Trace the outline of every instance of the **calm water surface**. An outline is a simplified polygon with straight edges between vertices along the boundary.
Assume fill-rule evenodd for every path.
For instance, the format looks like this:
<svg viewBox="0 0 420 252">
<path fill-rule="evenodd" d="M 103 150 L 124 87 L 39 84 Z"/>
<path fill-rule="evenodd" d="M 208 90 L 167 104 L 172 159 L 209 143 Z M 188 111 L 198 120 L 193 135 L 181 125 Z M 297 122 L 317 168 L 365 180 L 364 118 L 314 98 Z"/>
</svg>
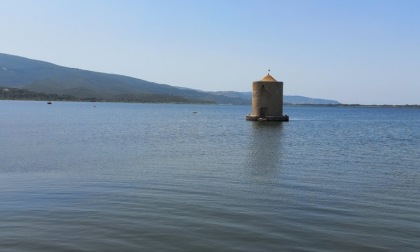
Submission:
<svg viewBox="0 0 420 252">
<path fill-rule="evenodd" d="M 286 107 L 285 111 L 292 120 L 285 123 L 261 123 L 244 121 L 244 116 L 250 112 L 249 106 L 184 105 L 54 102 L 51 106 L 44 102 L 0 101 L 0 251 L 369 251 L 420 251 L 420 109 Z"/>
</svg>

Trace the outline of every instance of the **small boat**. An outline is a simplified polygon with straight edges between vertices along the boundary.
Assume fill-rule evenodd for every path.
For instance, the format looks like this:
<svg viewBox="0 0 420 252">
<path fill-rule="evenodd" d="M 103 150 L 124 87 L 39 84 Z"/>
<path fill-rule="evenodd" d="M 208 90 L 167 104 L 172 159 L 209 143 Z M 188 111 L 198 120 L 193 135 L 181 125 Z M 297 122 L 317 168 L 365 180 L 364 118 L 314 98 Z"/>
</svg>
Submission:
<svg viewBox="0 0 420 252">
<path fill-rule="evenodd" d="M 47 104 L 52 104 L 52 102 L 50 101 L 48 101 Z"/>
</svg>

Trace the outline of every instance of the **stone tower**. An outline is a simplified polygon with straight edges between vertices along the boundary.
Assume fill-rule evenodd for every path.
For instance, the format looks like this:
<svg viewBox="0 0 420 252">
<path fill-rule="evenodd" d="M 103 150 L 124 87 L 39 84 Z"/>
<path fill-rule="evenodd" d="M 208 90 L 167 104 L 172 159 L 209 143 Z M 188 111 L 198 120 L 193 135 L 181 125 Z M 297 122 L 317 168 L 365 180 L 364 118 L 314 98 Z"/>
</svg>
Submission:
<svg viewBox="0 0 420 252">
<path fill-rule="evenodd" d="M 252 110 L 251 114 L 246 116 L 246 120 L 255 121 L 288 121 L 289 119 L 288 115 L 283 115 L 283 82 L 280 82 L 275 79 L 268 73 L 262 80 L 253 82 L 252 87 Z"/>
</svg>

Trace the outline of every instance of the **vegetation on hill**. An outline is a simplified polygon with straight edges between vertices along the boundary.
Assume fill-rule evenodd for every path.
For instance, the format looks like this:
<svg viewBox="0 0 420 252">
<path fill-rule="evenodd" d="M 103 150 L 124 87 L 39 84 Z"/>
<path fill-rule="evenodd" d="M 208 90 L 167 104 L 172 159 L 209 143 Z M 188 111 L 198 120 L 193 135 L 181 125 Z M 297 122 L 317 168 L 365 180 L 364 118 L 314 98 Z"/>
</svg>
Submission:
<svg viewBox="0 0 420 252">
<path fill-rule="evenodd" d="M 39 93 L 23 89 L 15 88 L 0 87 L 0 100 L 40 100 L 47 101 L 45 100 L 58 101 L 76 101 L 79 100 L 75 97 L 68 95 L 49 94 L 47 93 Z"/>
<path fill-rule="evenodd" d="M 188 99 L 181 97 L 166 95 L 144 94 L 123 94 L 115 96 L 111 98 L 100 98 L 92 96 L 93 97 L 78 97 L 70 95 L 64 94 L 57 94 L 38 92 L 31 91 L 26 89 L 2 87 L 0 85 L 0 100 L 20 100 L 61 101 L 81 101 L 124 102 L 152 103 L 173 103 L 206 104 L 212 102 L 206 101 Z"/>
</svg>

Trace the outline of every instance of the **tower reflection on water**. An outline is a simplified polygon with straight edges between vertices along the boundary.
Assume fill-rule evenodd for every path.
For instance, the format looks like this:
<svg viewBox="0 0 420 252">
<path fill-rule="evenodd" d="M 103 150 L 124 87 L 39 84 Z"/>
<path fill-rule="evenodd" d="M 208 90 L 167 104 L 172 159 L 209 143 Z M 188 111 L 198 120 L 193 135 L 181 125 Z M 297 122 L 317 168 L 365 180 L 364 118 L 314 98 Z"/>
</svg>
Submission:
<svg viewBox="0 0 420 252">
<path fill-rule="evenodd" d="M 252 125 L 250 141 L 248 152 L 246 166 L 247 172 L 253 181 L 269 181 L 278 180 L 278 174 L 281 170 L 283 165 L 284 143 L 283 139 L 284 126 L 282 122 L 253 122 Z"/>
</svg>

